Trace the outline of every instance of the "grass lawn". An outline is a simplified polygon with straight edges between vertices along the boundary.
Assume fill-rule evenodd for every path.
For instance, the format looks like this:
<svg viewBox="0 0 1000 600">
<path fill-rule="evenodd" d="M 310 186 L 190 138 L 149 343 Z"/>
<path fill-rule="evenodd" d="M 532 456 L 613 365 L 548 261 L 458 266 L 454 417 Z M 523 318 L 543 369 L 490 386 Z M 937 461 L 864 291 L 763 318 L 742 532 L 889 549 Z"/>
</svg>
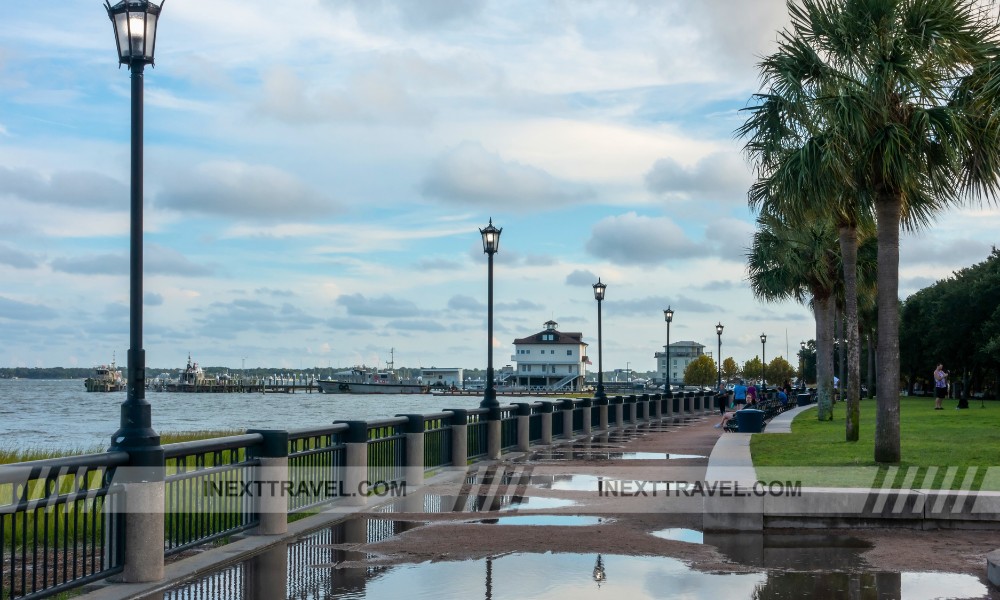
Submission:
<svg viewBox="0 0 1000 600">
<path fill-rule="evenodd" d="M 968 410 L 955 410 L 956 400 L 944 400 L 945 410 L 934 411 L 932 398 L 902 397 L 900 409 L 901 462 L 897 465 L 878 465 L 874 460 L 875 400 L 861 400 L 860 442 L 845 442 L 844 402 L 834 406 L 834 421 L 818 422 L 815 408 L 800 413 L 793 422 L 791 434 L 755 434 L 750 444 L 753 461 L 760 479 L 797 479 L 807 486 L 890 487 L 1000 490 L 1000 402 L 987 401 L 982 409 L 979 401 L 971 402 Z"/>
</svg>

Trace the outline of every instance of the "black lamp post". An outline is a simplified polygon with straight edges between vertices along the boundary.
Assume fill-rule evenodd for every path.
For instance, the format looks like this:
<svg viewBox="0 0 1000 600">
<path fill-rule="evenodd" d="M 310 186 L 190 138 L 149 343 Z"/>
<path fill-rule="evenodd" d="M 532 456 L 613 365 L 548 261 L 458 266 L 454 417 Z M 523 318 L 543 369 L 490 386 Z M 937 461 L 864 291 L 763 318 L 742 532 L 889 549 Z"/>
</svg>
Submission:
<svg viewBox="0 0 1000 600">
<path fill-rule="evenodd" d="M 665 376 L 665 381 L 664 392 L 670 392 L 670 379 L 669 375 L 670 363 L 670 326 L 674 313 L 674 312 L 668 305 L 668 309 L 664 309 L 664 316 L 667 327 L 666 363 Z"/>
<path fill-rule="evenodd" d="M 606 399 L 603 383 L 602 341 L 602 321 L 601 308 L 602 302 L 605 296 L 606 284 L 603 284 L 600 280 L 593 286 L 594 294 L 598 307 L 598 383 L 595 398 L 602 401 Z"/>
<path fill-rule="evenodd" d="M 718 338 L 718 363 L 717 361 L 718 375 L 717 386 L 720 391 L 722 387 L 721 382 L 721 336 L 725 327 L 719 322 L 716 327 L 717 334 Z"/>
<path fill-rule="evenodd" d="M 799 387 L 805 389 L 804 364 L 804 358 L 806 347 L 806 343 L 804 340 L 800 342 L 800 376 Z"/>
<path fill-rule="evenodd" d="M 766 390 L 766 359 L 765 354 L 766 340 L 766 336 L 763 332 L 760 336 L 761 344 L 762 342 L 762 372 L 761 389 L 762 391 Z"/>
<path fill-rule="evenodd" d="M 498 252 L 500 235 L 503 229 L 494 227 L 490 218 L 488 226 L 480 231 L 482 238 L 484 253 L 488 254 L 488 359 L 486 388 L 480 407 L 494 409 L 499 407 L 499 403 L 496 398 L 496 392 L 494 382 L 493 355 L 493 256 Z"/>
<path fill-rule="evenodd" d="M 120 64 L 126 64 L 131 73 L 131 139 L 130 246 L 130 345 L 127 362 L 127 396 L 121 407 L 120 429 L 112 435 L 111 450 L 129 451 L 131 464 L 139 466 L 162 466 L 163 455 L 159 435 L 152 429 L 150 404 L 145 400 L 145 356 L 142 342 L 143 250 L 143 71 L 146 64 L 153 65 L 157 24 L 162 7 L 145 0 L 123 0 L 113 6 L 106 1 L 105 6 L 113 24 Z"/>
</svg>

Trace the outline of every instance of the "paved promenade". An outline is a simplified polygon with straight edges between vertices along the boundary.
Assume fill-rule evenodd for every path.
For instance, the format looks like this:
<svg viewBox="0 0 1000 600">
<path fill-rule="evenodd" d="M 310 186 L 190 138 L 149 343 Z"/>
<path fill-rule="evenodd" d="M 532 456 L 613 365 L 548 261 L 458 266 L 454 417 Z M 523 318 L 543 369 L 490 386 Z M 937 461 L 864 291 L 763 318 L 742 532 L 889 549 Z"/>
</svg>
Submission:
<svg viewBox="0 0 1000 600">
<path fill-rule="evenodd" d="M 928 492 L 906 491 L 877 504 L 881 516 L 886 506 L 909 508 L 905 522 L 889 514 L 885 523 L 906 527 L 884 528 L 866 518 L 876 515 L 869 491 L 806 490 L 796 499 L 778 493 L 757 497 L 751 493 L 756 479 L 749 454 L 749 434 L 724 433 L 713 427 L 720 417 L 710 414 L 638 425 L 570 440 L 526 454 L 505 455 L 501 461 L 473 464 L 467 471 L 446 468 L 430 475 L 424 486 L 398 499 L 363 508 L 338 508 L 291 523 L 287 536 L 246 536 L 226 545 L 183 557 L 166 566 L 166 579 L 158 584 L 101 585 L 82 597 L 91 600 L 164 597 L 162 592 L 179 583 L 206 576 L 227 564 L 240 564 L 252 555 L 258 556 L 254 579 L 241 578 L 239 586 L 266 586 L 263 572 L 273 579 L 293 570 L 291 561 L 304 561 L 310 574 L 327 561 L 341 573 L 357 573 L 362 586 L 371 569 L 445 561 L 474 561 L 515 554 L 561 553 L 672 557 L 705 573 L 745 573 L 786 568 L 791 557 L 810 556 L 812 546 L 830 546 L 829 539 L 815 534 L 824 521 L 846 527 L 857 496 L 865 495 L 856 524 L 867 529 L 823 529 L 823 536 L 840 535 L 863 541 L 864 551 L 852 550 L 852 560 L 876 570 L 966 573 L 986 582 L 986 555 L 997 548 L 996 531 L 922 530 L 936 514 L 920 512 L 915 526 L 912 497 L 928 496 Z M 798 408 L 776 418 L 767 428 L 769 435 L 787 431 Z M 301 558 L 303 545 L 321 550 L 326 558 Z M 281 592 L 257 590 L 253 598 Z M 957 523 L 961 514 L 956 513 L 944 522 Z M 832 568 L 828 557 L 818 561 Z"/>
</svg>

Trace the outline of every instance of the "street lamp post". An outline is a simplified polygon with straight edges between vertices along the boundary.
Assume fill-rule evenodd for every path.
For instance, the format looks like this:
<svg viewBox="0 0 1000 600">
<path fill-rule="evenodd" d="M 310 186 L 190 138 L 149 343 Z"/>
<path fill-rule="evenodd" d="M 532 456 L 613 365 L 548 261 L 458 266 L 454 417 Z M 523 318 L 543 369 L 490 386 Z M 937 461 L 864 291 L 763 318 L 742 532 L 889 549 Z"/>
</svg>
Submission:
<svg viewBox="0 0 1000 600">
<path fill-rule="evenodd" d="M 665 382 L 664 391 L 669 393 L 670 389 L 669 368 L 670 370 L 670 326 L 674 313 L 674 312 L 669 305 L 668 308 L 664 310 L 664 316 L 667 327 L 666 359 L 665 378 Z"/>
<path fill-rule="evenodd" d="M 145 400 L 145 355 L 142 342 L 143 243 L 143 72 L 146 64 L 153 65 L 154 59 L 156 28 L 161 7 L 145 0 L 123 0 L 113 6 L 106 2 L 107 13 L 113 24 L 120 64 L 126 64 L 131 74 L 131 150 L 130 229 L 130 344 L 128 352 L 126 399 L 121 406 L 120 428 L 112 436 L 111 451 L 128 451 L 133 466 L 163 466 L 163 454 L 159 435 L 152 429 L 150 404 Z"/>
<path fill-rule="evenodd" d="M 717 364 L 718 370 L 718 377 L 717 386 L 721 393 L 722 384 L 721 383 L 721 336 L 725 327 L 719 322 L 716 327 L 717 334 L 718 338 L 718 360 Z"/>
<path fill-rule="evenodd" d="M 804 391 L 805 386 L 804 365 L 804 358 L 806 347 L 806 343 L 804 340 L 800 342 L 800 378 L 799 385 Z"/>
<path fill-rule="evenodd" d="M 766 340 L 766 336 L 763 332 L 760 336 L 760 338 L 762 345 L 762 373 L 761 388 L 762 392 L 766 390 L 766 359 L 765 354 Z"/>
<path fill-rule="evenodd" d="M 481 408 L 499 409 L 499 403 L 496 398 L 496 392 L 494 382 L 493 355 L 493 256 L 498 252 L 500 235 L 503 228 L 496 228 L 490 219 L 488 226 L 480 231 L 482 238 L 484 253 L 488 254 L 488 359 L 486 387 L 483 399 L 480 404 Z"/>
<path fill-rule="evenodd" d="M 603 402 L 606 398 L 603 382 L 602 342 L 602 321 L 601 306 L 605 296 L 606 285 L 599 280 L 597 283 L 593 285 L 594 294 L 598 307 L 598 381 L 595 398 Z"/>
</svg>

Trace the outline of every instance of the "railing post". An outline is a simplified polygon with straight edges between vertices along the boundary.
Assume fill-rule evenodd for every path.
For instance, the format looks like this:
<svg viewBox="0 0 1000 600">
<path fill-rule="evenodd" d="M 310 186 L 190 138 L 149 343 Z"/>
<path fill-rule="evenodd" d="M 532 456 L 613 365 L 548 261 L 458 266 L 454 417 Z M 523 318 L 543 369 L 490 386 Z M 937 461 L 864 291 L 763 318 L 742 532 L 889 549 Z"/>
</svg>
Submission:
<svg viewBox="0 0 1000 600">
<path fill-rule="evenodd" d="M 447 409 L 453 413 L 451 429 L 452 437 L 452 466 L 464 469 L 468 464 L 468 440 L 467 436 L 468 418 L 468 411 L 464 409 Z"/>
<path fill-rule="evenodd" d="M 653 418 L 657 421 L 662 420 L 662 395 L 657 393 L 652 395 Z"/>
<path fill-rule="evenodd" d="M 541 401 L 541 445 L 552 445 L 553 441 L 553 419 L 554 403 L 551 401 Z"/>
<path fill-rule="evenodd" d="M 565 439 L 573 439 L 573 411 L 575 406 L 573 400 L 569 399 L 563 399 L 558 403 L 562 412 L 563 424 L 563 434 Z"/>
<path fill-rule="evenodd" d="M 280 542 L 253 556 L 249 561 L 249 569 L 245 569 L 244 572 L 249 571 L 248 584 L 242 597 L 248 600 L 283 598 L 287 596 L 288 578 L 288 542 Z"/>
<path fill-rule="evenodd" d="M 643 394 L 639 396 L 639 402 L 642 408 L 642 420 L 645 422 L 649 422 L 651 419 L 650 402 L 650 396 L 647 394 Z"/>
<path fill-rule="evenodd" d="M 615 421 L 616 427 L 621 428 L 625 427 L 624 418 L 624 398 L 619 395 L 613 397 L 612 402 L 615 407 Z"/>
<path fill-rule="evenodd" d="M 596 406 L 599 413 L 599 429 L 606 432 L 609 428 L 609 402 L 607 398 L 604 398 L 597 398 L 593 401 Z"/>
<path fill-rule="evenodd" d="M 260 464 L 257 470 L 257 481 L 277 481 L 281 485 L 290 480 L 288 457 L 289 433 L 284 430 L 248 430 L 247 433 L 257 433 L 263 436 L 262 443 L 250 449 L 252 456 L 258 458 Z M 256 499 L 257 503 L 255 508 L 259 521 L 258 526 L 252 533 L 256 535 L 279 535 L 287 532 L 288 499 L 283 494 L 270 490 L 262 489 Z"/>
<path fill-rule="evenodd" d="M 683 414 L 686 416 L 690 416 L 692 413 L 692 404 L 694 393 L 689 391 L 684 393 L 684 399 Z"/>
<path fill-rule="evenodd" d="M 407 489 L 423 485 L 424 479 L 424 416 L 420 414 L 399 414 L 395 416 L 408 418 L 404 428 L 406 439 L 405 453 L 406 461 L 404 475 Z"/>
<path fill-rule="evenodd" d="M 582 412 L 582 421 L 583 425 L 582 430 L 582 434 L 589 436 L 592 431 L 592 402 L 590 398 L 584 398 L 579 401 L 579 406 Z"/>
<path fill-rule="evenodd" d="M 692 412 L 698 415 L 701 411 L 702 392 L 700 390 L 692 394 L 694 394 L 692 402 Z"/>
<path fill-rule="evenodd" d="M 164 549 L 165 457 L 161 446 L 154 450 L 131 453 L 128 465 L 116 473 L 122 480 L 125 513 L 123 519 L 125 548 L 124 567 L 121 577 L 123 583 L 155 582 L 164 579 Z M 111 532 L 110 527 L 104 535 Z M 123 478 L 121 471 L 125 471 Z"/>
<path fill-rule="evenodd" d="M 532 405 L 529 403 L 515 403 L 517 410 L 517 450 L 521 452 L 526 452 L 530 451 L 530 422 Z"/>
<path fill-rule="evenodd" d="M 502 442 L 501 438 L 502 430 L 500 411 L 499 405 L 495 407 L 490 407 L 487 419 L 487 458 L 491 460 L 495 460 L 500 459 Z"/>
<path fill-rule="evenodd" d="M 634 395 L 629 395 L 625 397 L 625 401 L 630 405 L 630 420 L 629 420 L 631 424 L 638 424 L 636 396 Z"/>
<path fill-rule="evenodd" d="M 368 421 L 336 421 L 346 423 L 348 427 L 345 446 L 345 461 L 344 490 L 348 495 L 344 500 L 346 504 L 354 506 L 362 506 L 367 504 L 367 489 L 363 489 L 368 473 Z"/>
</svg>

